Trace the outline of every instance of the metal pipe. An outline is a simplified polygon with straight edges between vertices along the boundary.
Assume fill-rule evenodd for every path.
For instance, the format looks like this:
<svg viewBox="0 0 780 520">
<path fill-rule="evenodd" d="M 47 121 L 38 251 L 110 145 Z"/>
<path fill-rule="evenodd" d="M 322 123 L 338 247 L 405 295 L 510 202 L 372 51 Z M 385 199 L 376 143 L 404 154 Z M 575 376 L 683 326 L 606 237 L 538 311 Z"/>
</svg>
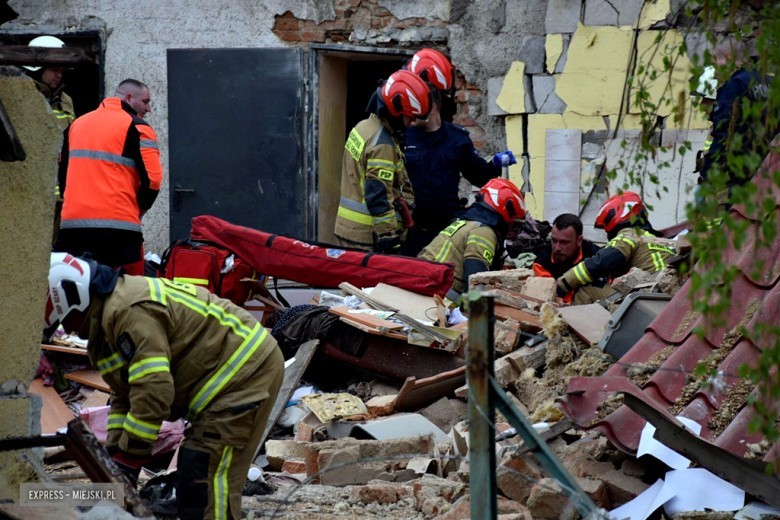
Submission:
<svg viewBox="0 0 780 520">
<path fill-rule="evenodd" d="M 493 520 L 497 518 L 495 430 L 494 398 L 491 389 L 490 381 L 493 377 L 493 330 L 494 326 L 493 299 L 469 292 L 467 296 L 469 305 L 469 342 L 467 352 L 467 369 L 469 428 L 470 504 L 471 518 Z"/>
</svg>

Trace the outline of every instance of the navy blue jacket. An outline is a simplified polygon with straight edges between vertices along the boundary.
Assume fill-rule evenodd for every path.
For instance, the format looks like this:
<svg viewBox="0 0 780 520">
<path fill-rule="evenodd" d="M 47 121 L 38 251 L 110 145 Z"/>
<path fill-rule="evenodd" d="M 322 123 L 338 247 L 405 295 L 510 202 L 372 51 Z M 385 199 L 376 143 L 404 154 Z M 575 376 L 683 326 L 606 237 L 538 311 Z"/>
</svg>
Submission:
<svg viewBox="0 0 780 520">
<path fill-rule="evenodd" d="M 728 149 L 729 140 L 734 135 L 742 135 L 741 152 L 746 153 L 754 150 L 762 157 L 768 152 L 768 139 L 774 138 L 774 133 L 762 127 L 763 122 L 754 117 L 744 117 L 739 105 L 744 101 L 767 103 L 769 80 L 762 77 L 758 71 L 741 68 L 735 71 L 732 75 L 717 91 L 715 103 L 710 115 L 712 143 L 704 158 L 700 174 L 702 179 L 706 180 L 709 171 L 715 163 L 719 164 L 721 171 L 727 171 L 725 153 Z M 746 180 L 730 172 L 730 184 L 740 183 Z"/>
<path fill-rule="evenodd" d="M 441 128 L 433 132 L 410 126 L 406 132 L 405 163 L 413 188 L 415 199 L 415 206 L 413 214 L 415 225 L 436 232 L 446 227 L 459 211 L 463 209 L 458 194 L 459 179 L 461 174 L 473 185 L 481 187 L 490 179 L 500 176 L 501 169 L 482 159 L 477 153 L 466 129 L 451 123 L 443 122 Z"/>
</svg>

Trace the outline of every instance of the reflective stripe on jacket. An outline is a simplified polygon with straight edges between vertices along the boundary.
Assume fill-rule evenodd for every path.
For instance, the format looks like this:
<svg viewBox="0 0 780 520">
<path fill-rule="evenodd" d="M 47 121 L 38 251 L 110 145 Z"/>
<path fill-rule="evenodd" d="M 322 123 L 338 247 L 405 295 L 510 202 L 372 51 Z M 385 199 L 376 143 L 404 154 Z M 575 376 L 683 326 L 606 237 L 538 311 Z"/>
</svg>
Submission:
<svg viewBox="0 0 780 520">
<path fill-rule="evenodd" d="M 73 102 L 71 97 L 63 91 L 63 86 L 53 90 L 43 83 L 33 79 L 37 89 L 47 100 L 57 121 L 57 125 L 63 130 L 67 129 L 70 124 L 75 120 L 75 112 Z"/>
<path fill-rule="evenodd" d="M 193 421 L 206 409 L 220 410 L 261 400 L 266 396 L 246 396 L 242 384 L 266 359 L 276 345 L 275 340 L 247 311 L 199 287 L 163 279 L 132 276 L 122 276 L 110 296 L 94 301 L 89 312 L 91 323 L 88 351 L 92 362 L 112 389 L 111 406 L 108 423 L 109 443 L 131 453 L 148 454 L 163 421 L 184 417 Z"/>
<path fill-rule="evenodd" d="M 377 238 L 400 238 L 404 231 L 401 217 L 394 208 L 394 202 L 402 196 L 411 207 L 414 197 L 398 143 L 394 140 L 389 124 L 374 114 L 362 121 L 353 128 L 345 144 L 343 160 L 340 202 L 334 230 L 335 235 L 359 247 L 372 249 Z"/>
<path fill-rule="evenodd" d="M 630 268 L 635 267 L 651 273 L 657 272 L 665 268 L 667 260 L 676 253 L 674 248 L 664 244 L 651 233 L 641 228 L 626 228 L 621 230 L 606 246 L 593 256 L 585 259 L 566 272 L 562 277 L 568 288 L 575 289 L 581 286 L 591 284 L 594 279 L 605 277 L 614 278 L 625 274 Z"/>
<path fill-rule="evenodd" d="M 478 221 L 462 220 L 456 220 L 439 233 L 429 245 L 425 247 L 417 257 L 442 263 L 450 263 L 454 265 L 454 278 L 452 286 L 453 290 L 460 293 L 465 289 L 467 282 L 464 278 L 464 264 L 466 260 L 476 260 L 484 265 L 484 271 L 489 270 L 495 256 L 497 245 L 497 235 L 491 227 Z"/>
<path fill-rule="evenodd" d="M 155 131 L 127 105 L 117 98 L 106 98 L 99 108 L 75 120 L 67 132 L 60 160 L 59 181 L 64 200 L 62 209 L 61 228 L 109 228 L 141 232 L 141 214 L 150 208 L 158 193 L 162 182 L 162 167 Z"/>
</svg>

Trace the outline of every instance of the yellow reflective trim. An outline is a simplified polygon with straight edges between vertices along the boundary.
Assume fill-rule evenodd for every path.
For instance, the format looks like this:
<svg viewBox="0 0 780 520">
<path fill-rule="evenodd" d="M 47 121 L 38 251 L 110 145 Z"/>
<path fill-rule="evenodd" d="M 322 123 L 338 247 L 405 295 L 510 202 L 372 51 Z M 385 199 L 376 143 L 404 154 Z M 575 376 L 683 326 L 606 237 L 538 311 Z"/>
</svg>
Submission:
<svg viewBox="0 0 780 520">
<path fill-rule="evenodd" d="M 439 252 L 435 257 L 434 260 L 441 263 L 445 261 L 448 257 L 453 245 L 452 241 L 446 240 L 442 246 Z"/>
<path fill-rule="evenodd" d="M 165 295 L 164 289 L 158 278 L 146 278 L 150 288 L 150 296 L 153 301 L 160 303 L 167 306 L 167 301 Z"/>
<path fill-rule="evenodd" d="M 447 236 L 452 237 L 455 233 L 455 232 L 466 224 L 466 221 L 462 220 L 457 220 L 452 223 L 444 229 L 441 233 Z"/>
<path fill-rule="evenodd" d="M 351 210 L 342 206 L 339 206 L 338 211 L 338 216 L 350 221 L 369 226 L 372 225 L 373 220 L 371 215 L 366 215 L 353 210 Z"/>
<path fill-rule="evenodd" d="M 174 280 L 170 280 L 166 278 L 160 278 L 161 282 L 168 287 L 177 291 L 183 292 L 191 296 L 197 296 L 197 291 L 195 287 L 191 284 Z"/>
<path fill-rule="evenodd" d="M 229 488 L 228 477 L 230 468 L 232 463 L 233 453 L 233 446 L 225 446 L 217 468 L 213 478 L 214 502 L 215 506 L 214 516 L 215 520 L 227 519 Z"/>
<path fill-rule="evenodd" d="M 394 212 L 390 212 L 379 216 L 372 216 L 372 225 L 376 225 L 385 223 L 396 222 L 397 220 L 396 214 Z"/>
<path fill-rule="evenodd" d="M 101 375 L 104 375 L 112 372 L 120 368 L 126 364 L 125 360 L 121 356 L 120 352 L 117 352 L 106 358 L 101 359 L 97 361 L 97 367 Z"/>
<path fill-rule="evenodd" d="M 144 421 L 136 418 L 130 413 L 128 413 L 125 420 L 124 426 L 124 430 L 128 433 L 133 435 L 153 442 L 157 439 L 162 422 L 157 424 Z"/>
<path fill-rule="evenodd" d="M 124 423 L 126 419 L 126 415 L 118 413 L 110 413 L 108 417 L 107 428 L 108 430 L 115 429 L 121 429 L 124 427 Z"/>
<path fill-rule="evenodd" d="M 583 285 L 591 284 L 592 280 L 589 274 L 582 261 L 574 267 L 573 272 L 578 281 Z"/>
<path fill-rule="evenodd" d="M 200 278 L 178 277 L 173 277 L 173 281 L 177 283 L 182 283 L 187 284 L 198 285 L 207 287 L 209 284 L 209 280 Z"/>
<path fill-rule="evenodd" d="M 467 237 L 466 245 L 477 245 L 481 246 L 490 251 L 493 252 L 495 251 L 495 245 L 488 240 L 482 237 L 478 236 L 472 236 Z"/>
<path fill-rule="evenodd" d="M 488 250 L 484 250 L 482 255 L 484 259 L 488 261 L 490 263 L 492 263 L 494 256 L 493 252 L 492 252 Z"/>
<path fill-rule="evenodd" d="M 251 334 L 231 356 L 201 388 L 189 403 L 188 419 L 192 420 L 217 396 L 224 387 L 246 363 L 258 349 L 268 334 L 267 330 L 257 323 Z"/>
<path fill-rule="evenodd" d="M 355 161 L 359 161 L 361 155 L 365 146 L 365 141 L 354 128 L 351 131 L 345 144 L 345 148 L 350 155 Z"/>
<path fill-rule="evenodd" d="M 662 270 L 665 266 L 665 263 L 660 253 L 656 252 L 651 252 L 651 258 L 653 262 L 654 266 L 655 272 Z"/>
<path fill-rule="evenodd" d="M 152 357 L 144 359 L 135 363 L 131 364 L 128 370 L 128 382 L 131 383 L 151 373 L 166 372 L 170 373 L 170 362 L 168 358 L 160 356 L 162 357 Z"/>
<path fill-rule="evenodd" d="M 394 172 L 396 169 L 396 164 L 391 160 L 376 158 L 372 158 L 367 160 L 367 164 L 368 168 L 380 168 L 389 169 Z"/>
</svg>

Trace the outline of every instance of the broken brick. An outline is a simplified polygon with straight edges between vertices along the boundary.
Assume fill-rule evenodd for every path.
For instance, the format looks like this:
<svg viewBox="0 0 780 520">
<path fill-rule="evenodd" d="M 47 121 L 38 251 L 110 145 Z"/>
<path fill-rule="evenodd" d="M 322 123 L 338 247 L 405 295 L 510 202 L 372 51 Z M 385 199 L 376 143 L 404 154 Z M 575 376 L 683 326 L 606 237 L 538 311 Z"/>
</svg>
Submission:
<svg viewBox="0 0 780 520">
<path fill-rule="evenodd" d="M 497 469 L 496 475 L 497 485 L 503 495 L 513 500 L 524 503 L 528 498 L 535 481 L 543 477 L 536 463 L 524 456 L 514 457 L 510 454 L 505 455 Z"/>
<path fill-rule="evenodd" d="M 366 504 L 372 503 L 387 504 L 395 503 L 409 495 L 410 491 L 408 487 L 393 484 L 382 481 L 372 481 L 367 484 L 359 487 L 353 488 L 351 496 L 353 500 Z"/>
<path fill-rule="evenodd" d="M 369 414 L 376 417 L 380 417 L 393 414 L 395 410 L 395 402 L 398 395 L 392 394 L 394 395 L 381 395 L 372 398 L 365 403 Z"/>
<path fill-rule="evenodd" d="M 306 463 L 302 460 L 287 459 L 282 463 L 281 471 L 291 474 L 306 473 Z"/>
<path fill-rule="evenodd" d="M 531 513 L 532 517 L 536 520 L 573 520 L 579 517 L 578 513 L 562 490 L 560 486 L 556 480 L 549 478 L 544 478 L 539 480 L 533 485 L 526 504 Z"/>
<path fill-rule="evenodd" d="M 616 507 L 625 503 L 631 500 L 646 490 L 650 486 L 639 479 L 625 474 L 618 470 L 614 469 L 597 476 L 605 484 L 610 502 Z"/>
</svg>

